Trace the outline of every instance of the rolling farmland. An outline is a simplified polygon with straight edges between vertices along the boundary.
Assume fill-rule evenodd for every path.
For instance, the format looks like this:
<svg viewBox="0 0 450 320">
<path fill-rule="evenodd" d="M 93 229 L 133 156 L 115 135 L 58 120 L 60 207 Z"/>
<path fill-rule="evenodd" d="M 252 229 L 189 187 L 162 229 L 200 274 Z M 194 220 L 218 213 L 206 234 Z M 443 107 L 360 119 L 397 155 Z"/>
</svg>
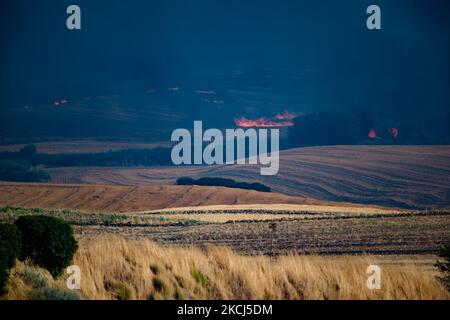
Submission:
<svg viewBox="0 0 450 320">
<path fill-rule="evenodd" d="M 240 181 L 259 182 L 271 187 L 274 192 L 295 196 L 331 201 L 338 201 L 415 209 L 450 208 L 450 146 L 332 146 L 289 149 L 280 153 L 280 172 L 275 176 L 259 176 L 259 166 L 250 165 L 181 167 L 123 168 L 55 168 L 49 170 L 53 181 L 59 183 L 77 183 L 131 185 L 172 185 L 180 176 L 201 177 L 227 177 Z"/>
<path fill-rule="evenodd" d="M 15 206 L 32 208 L 61 209 L 68 209 L 88 211 L 116 212 L 145 211 L 170 208 L 195 206 L 216 205 L 263 204 L 286 204 L 352 207 L 351 204 L 333 203 L 300 197 L 290 196 L 274 193 L 267 193 L 250 190 L 234 189 L 219 187 L 182 186 L 122 186 L 100 185 L 31 184 L 11 183 L 0 183 L 0 206 Z"/>
<path fill-rule="evenodd" d="M 207 245 L 227 246 L 238 252 L 248 255 L 262 254 L 266 255 L 298 253 L 303 254 L 421 254 L 434 254 L 442 243 L 450 240 L 450 211 L 403 211 L 361 207 L 345 207 L 325 205 L 292 205 L 238 205 L 177 208 L 139 212 L 96 212 L 53 209 L 32 209 L 3 206 L 0 211 L 0 222 L 13 222 L 19 215 L 40 214 L 50 215 L 64 219 L 74 226 L 78 237 L 82 239 L 113 235 L 136 239 L 147 239 L 166 245 L 203 247 Z"/>
</svg>

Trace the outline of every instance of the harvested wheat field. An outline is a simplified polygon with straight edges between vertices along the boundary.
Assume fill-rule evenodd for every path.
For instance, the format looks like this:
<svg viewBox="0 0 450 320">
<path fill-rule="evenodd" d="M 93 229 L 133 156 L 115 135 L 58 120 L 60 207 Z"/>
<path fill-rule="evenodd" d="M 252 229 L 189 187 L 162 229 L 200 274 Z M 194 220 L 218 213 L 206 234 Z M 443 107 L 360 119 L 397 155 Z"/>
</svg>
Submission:
<svg viewBox="0 0 450 320">
<path fill-rule="evenodd" d="M 382 208 L 341 203 L 336 203 L 274 193 L 256 192 L 258 191 L 217 187 L 187 186 L 128 186 L 94 185 L 38 184 L 12 183 L 2 182 L 0 186 L 0 206 L 14 206 L 34 208 L 59 209 L 111 212 L 149 211 L 159 209 L 215 205 L 266 204 L 288 204 L 329 206 L 338 207 L 342 210 L 353 207 L 364 208 L 371 210 L 383 211 Z"/>
<path fill-rule="evenodd" d="M 189 176 L 194 178 L 205 177 L 224 177 L 242 181 L 263 183 L 276 192 L 289 195 L 331 201 L 340 201 L 363 204 L 369 204 L 410 209 L 437 209 L 450 208 L 450 146 L 359 146 L 331 146 L 298 148 L 280 151 L 280 172 L 275 176 L 260 176 L 258 165 L 172 167 L 130 168 L 55 168 L 49 170 L 53 181 L 59 183 L 79 183 L 133 185 L 172 185 L 178 177 Z"/>
</svg>

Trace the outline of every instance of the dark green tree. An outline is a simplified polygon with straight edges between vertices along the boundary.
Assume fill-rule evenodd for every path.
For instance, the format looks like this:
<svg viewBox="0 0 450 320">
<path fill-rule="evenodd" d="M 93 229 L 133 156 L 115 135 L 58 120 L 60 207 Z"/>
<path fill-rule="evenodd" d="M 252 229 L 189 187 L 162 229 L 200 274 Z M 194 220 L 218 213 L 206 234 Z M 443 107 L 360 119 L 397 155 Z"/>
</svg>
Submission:
<svg viewBox="0 0 450 320">
<path fill-rule="evenodd" d="M 449 291 L 450 291 L 450 244 L 444 244 L 440 249 L 439 253 L 439 257 L 443 259 L 443 261 L 437 261 L 435 265 L 439 270 L 442 274 L 441 280 Z"/>
<path fill-rule="evenodd" d="M 39 215 L 37 216 L 21 216 L 15 223 L 20 230 L 22 235 L 22 248 L 20 260 L 28 259 L 40 266 L 47 269 L 53 276 L 57 276 L 61 274 L 65 267 L 69 266 L 78 247 L 77 241 L 75 240 L 72 227 L 64 220 L 53 217 Z"/>
<path fill-rule="evenodd" d="M 3 294 L 5 291 L 5 286 L 10 274 L 10 269 L 14 267 L 17 258 L 19 257 L 21 249 L 21 235 L 19 229 L 15 225 L 4 223 L 0 223 L 0 294 Z"/>
<path fill-rule="evenodd" d="M 33 163 L 37 155 L 37 149 L 35 145 L 31 144 L 25 146 L 19 150 L 19 156 L 26 159 L 31 162 Z"/>
</svg>

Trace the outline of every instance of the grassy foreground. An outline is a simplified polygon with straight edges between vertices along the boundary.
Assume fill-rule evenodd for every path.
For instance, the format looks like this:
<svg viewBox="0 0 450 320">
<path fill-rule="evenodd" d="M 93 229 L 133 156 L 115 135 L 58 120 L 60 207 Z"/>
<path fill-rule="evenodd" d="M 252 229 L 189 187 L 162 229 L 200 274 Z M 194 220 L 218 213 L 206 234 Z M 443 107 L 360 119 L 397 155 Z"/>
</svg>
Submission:
<svg viewBox="0 0 450 320">
<path fill-rule="evenodd" d="M 268 257 L 258 256 L 240 256 L 228 248 L 211 246 L 201 250 L 197 248 L 163 247 L 147 240 L 132 240 L 110 236 L 82 239 L 73 263 L 81 268 L 81 288 L 80 292 L 66 290 L 64 277 L 55 280 L 44 270 L 21 263 L 14 268 L 8 287 L 10 292 L 3 298 L 10 299 L 75 299 L 79 298 L 88 299 L 450 299 L 449 295 L 433 273 L 414 264 L 390 265 L 382 265 L 381 290 L 369 290 L 366 286 L 367 277 L 366 268 L 374 262 L 370 256 L 281 256 L 271 261 Z"/>
</svg>

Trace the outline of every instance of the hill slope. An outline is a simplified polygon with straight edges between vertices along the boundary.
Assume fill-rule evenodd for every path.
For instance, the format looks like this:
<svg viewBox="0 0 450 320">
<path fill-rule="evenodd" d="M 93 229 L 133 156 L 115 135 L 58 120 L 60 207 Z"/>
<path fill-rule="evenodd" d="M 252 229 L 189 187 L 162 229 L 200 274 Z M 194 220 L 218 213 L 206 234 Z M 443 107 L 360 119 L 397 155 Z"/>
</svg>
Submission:
<svg viewBox="0 0 450 320">
<path fill-rule="evenodd" d="M 280 171 L 276 176 L 259 176 L 259 166 L 250 165 L 186 167 L 130 168 L 59 168 L 50 170 L 54 182 L 135 185 L 150 185 L 173 184 L 180 176 L 201 177 L 228 177 L 241 181 L 260 182 L 271 187 L 273 191 L 285 194 L 329 201 L 339 201 L 397 207 L 422 209 L 439 208 L 450 208 L 450 146 L 332 146 L 289 149 L 281 152 Z"/>
<path fill-rule="evenodd" d="M 78 210 L 111 212 L 124 211 L 144 211 L 169 208 L 216 205 L 257 204 L 276 204 L 280 203 L 287 204 L 331 206 L 336 204 L 299 197 L 296 197 L 273 193 L 266 193 L 247 190 L 217 187 L 183 186 L 135 186 L 78 185 L 35 184 L 0 183 L 0 206 L 37 207 L 51 209 L 74 209 Z M 340 207 L 353 207 L 348 204 L 339 204 Z"/>
</svg>

